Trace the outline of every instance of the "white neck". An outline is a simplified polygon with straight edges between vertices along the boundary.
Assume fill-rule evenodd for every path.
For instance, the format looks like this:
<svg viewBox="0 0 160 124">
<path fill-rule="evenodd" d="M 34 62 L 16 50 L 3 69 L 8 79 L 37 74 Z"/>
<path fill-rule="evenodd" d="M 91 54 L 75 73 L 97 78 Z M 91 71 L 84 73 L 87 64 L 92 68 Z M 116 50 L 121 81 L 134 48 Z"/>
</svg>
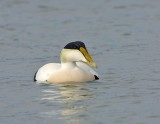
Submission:
<svg viewBox="0 0 160 124">
<path fill-rule="evenodd" d="M 65 68 L 74 68 L 76 66 L 76 62 L 64 62 L 66 63 L 61 62 L 62 67 Z"/>
</svg>

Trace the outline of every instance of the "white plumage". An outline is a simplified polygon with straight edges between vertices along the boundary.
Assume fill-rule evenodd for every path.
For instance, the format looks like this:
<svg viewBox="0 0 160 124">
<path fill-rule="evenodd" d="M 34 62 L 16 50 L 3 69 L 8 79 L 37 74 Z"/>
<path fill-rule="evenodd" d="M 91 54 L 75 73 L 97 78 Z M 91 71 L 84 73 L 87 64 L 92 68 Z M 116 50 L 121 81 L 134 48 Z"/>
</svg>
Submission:
<svg viewBox="0 0 160 124">
<path fill-rule="evenodd" d="M 76 82 L 83 82 L 92 81 L 98 79 L 98 75 L 92 68 L 92 67 L 96 67 L 96 65 L 94 62 L 86 49 L 86 48 L 79 47 L 80 49 L 71 48 L 78 42 L 71 42 L 72 44 L 70 45 L 73 45 L 66 48 L 62 49 L 61 56 L 61 63 L 50 63 L 46 64 L 40 68 L 38 70 L 36 74 L 35 75 L 34 80 L 38 82 L 56 83 Z"/>
</svg>

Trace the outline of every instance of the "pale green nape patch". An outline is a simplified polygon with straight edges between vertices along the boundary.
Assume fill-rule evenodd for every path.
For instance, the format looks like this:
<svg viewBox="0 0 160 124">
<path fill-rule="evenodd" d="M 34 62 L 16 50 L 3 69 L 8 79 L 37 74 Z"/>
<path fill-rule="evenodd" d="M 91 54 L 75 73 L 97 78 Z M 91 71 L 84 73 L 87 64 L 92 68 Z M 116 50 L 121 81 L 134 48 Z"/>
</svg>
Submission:
<svg viewBox="0 0 160 124">
<path fill-rule="evenodd" d="M 74 62 L 80 61 L 87 62 L 87 61 L 84 56 L 79 50 L 75 49 L 62 49 L 60 59 L 61 57 L 61 63 Z"/>
</svg>

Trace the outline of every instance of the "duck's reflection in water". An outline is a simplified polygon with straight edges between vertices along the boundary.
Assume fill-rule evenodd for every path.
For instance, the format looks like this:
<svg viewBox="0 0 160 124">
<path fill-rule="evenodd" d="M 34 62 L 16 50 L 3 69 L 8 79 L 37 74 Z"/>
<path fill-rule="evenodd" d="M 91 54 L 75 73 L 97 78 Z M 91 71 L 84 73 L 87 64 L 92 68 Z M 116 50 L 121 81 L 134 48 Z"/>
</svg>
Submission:
<svg viewBox="0 0 160 124">
<path fill-rule="evenodd" d="M 59 118 L 64 120 L 70 123 L 78 124 L 83 122 L 84 120 L 85 115 L 86 115 L 89 104 L 89 99 L 93 97 L 93 94 L 91 94 L 90 90 L 86 88 L 87 87 L 83 84 L 57 84 L 59 85 L 49 86 L 49 87 L 44 89 L 43 91 L 44 97 L 41 99 L 43 100 L 51 102 L 55 104 L 58 104 L 58 113 L 60 113 Z M 54 114 L 50 114 L 52 113 L 51 111 L 49 112 L 45 112 L 45 114 L 47 114 L 50 116 L 54 116 L 56 112 L 53 112 Z M 53 109 L 52 111 L 54 111 Z"/>
</svg>

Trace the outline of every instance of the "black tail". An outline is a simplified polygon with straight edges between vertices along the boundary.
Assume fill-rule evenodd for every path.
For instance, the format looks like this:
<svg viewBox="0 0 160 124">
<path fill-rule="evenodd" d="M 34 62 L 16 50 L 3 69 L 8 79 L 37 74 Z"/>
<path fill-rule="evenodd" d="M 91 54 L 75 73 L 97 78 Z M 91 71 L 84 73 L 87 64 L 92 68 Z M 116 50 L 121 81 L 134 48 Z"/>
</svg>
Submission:
<svg viewBox="0 0 160 124">
<path fill-rule="evenodd" d="M 95 75 L 94 74 L 95 80 L 99 80 L 99 77 Z"/>
<path fill-rule="evenodd" d="M 35 83 L 37 81 L 36 78 L 37 71 L 34 76 L 34 79 L 33 79 Z"/>
</svg>

